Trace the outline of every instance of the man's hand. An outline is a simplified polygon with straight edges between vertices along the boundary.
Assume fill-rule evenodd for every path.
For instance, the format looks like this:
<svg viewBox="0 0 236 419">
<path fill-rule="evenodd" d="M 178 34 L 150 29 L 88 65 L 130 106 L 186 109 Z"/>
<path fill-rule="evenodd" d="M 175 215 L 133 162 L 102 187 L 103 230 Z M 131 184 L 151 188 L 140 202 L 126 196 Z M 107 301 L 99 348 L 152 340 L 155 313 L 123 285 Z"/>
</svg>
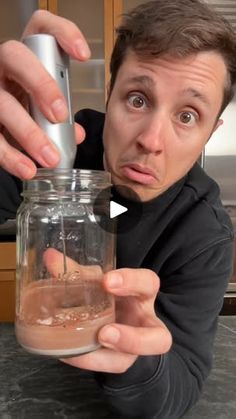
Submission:
<svg viewBox="0 0 236 419">
<path fill-rule="evenodd" d="M 108 272 L 103 276 L 102 283 L 106 291 L 116 297 L 116 319 L 117 323 L 107 325 L 101 328 L 98 335 L 98 339 L 103 347 L 93 352 L 81 356 L 63 360 L 64 362 L 77 367 L 97 371 L 115 373 L 121 373 L 127 370 L 135 361 L 139 355 L 157 355 L 165 353 L 170 349 L 172 342 L 171 334 L 162 321 L 157 318 L 154 309 L 154 304 L 159 288 L 159 278 L 153 271 L 146 269 L 121 269 Z M 45 253 L 44 261 L 49 271 L 56 275 L 58 269 L 62 268 L 63 258 L 61 253 L 53 249 L 48 249 Z M 68 259 L 68 264 L 69 270 L 79 270 L 82 274 L 86 274 L 86 267 L 82 267 L 70 259 Z M 99 278 L 99 267 L 94 267 Z"/>
<path fill-rule="evenodd" d="M 0 166 L 14 175 L 23 179 L 28 179 L 34 176 L 36 170 L 36 166 L 30 157 L 44 167 L 55 167 L 60 159 L 59 152 L 53 143 L 32 119 L 27 112 L 27 94 L 31 94 L 43 114 L 52 122 L 57 123 L 66 119 L 68 112 L 66 103 L 62 93 L 56 83 L 36 57 L 25 45 L 20 42 L 11 40 L 0 45 Z M 33 33 L 46 33 L 54 35 L 61 46 L 72 58 L 84 61 L 89 58 L 90 52 L 87 44 L 82 34 L 75 24 L 61 17 L 52 14 L 46 11 L 39 10 L 33 14 L 23 34 L 23 38 Z M 76 140 L 79 144 L 84 138 L 84 129 L 76 124 Z M 25 151 L 28 155 L 23 154 L 21 150 Z"/>
</svg>

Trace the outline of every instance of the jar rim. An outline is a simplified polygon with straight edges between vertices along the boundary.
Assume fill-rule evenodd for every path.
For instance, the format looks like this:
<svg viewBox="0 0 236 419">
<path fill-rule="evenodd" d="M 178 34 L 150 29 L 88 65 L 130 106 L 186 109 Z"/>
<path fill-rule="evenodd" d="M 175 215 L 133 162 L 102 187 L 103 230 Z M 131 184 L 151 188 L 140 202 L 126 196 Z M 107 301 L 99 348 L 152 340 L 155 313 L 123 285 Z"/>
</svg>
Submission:
<svg viewBox="0 0 236 419">
<path fill-rule="evenodd" d="M 111 182 L 111 176 L 110 172 L 102 170 L 84 169 L 79 169 L 55 168 L 51 169 L 45 168 L 38 168 L 36 173 L 34 177 L 30 179 L 25 181 L 26 182 L 48 178 L 65 178 L 69 177 L 74 178 L 78 177 L 81 179 L 90 179 L 93 175 L 93 177 L 96 176 L 96 180 L 98 181 Z"/>
<path fill-rule="evenodd" d="M 111 175 L 109 172 L 100 170 L 76 169 L 67 169 L 55 168 L 57 169 L 40 168 L 32 179 L 26 180 L 23 183 L 23 191 L 22 195 L 25 196 L 37 194 L 41 193 L 46 194 L 55 195 L 59 194 L 66 195 L 73 193 L 74 194 L 96 194 L 101 190 L 111 187 Z"/>
</svg>

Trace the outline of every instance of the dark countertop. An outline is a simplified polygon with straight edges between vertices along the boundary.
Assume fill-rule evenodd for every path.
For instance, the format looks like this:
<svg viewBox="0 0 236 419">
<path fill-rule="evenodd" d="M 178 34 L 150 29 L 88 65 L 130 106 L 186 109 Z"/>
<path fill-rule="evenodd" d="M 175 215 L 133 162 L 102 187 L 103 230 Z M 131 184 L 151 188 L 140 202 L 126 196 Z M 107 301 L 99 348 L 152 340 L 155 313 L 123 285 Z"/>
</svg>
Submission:
<svg viewBox="0 0 236 419">
<path fill-rule="evenodd" d="M 82 371 L 62 363 L 57 360 L 28 354 L 17 344 L 14 333 L 14 328 L 12 324 L 0 324 L 0 419 L 52 419 L 56 418 L 69 419 L 115 419 L 102 397 L 101 392 L 95 381 L 92 373 Z M 205 385 L 201 399 L 195 407 L 186 415 L 184 419 L 232 419 L 236 417 L 236 316 L 220 316 L 219 325 L 215 344 L 214 361 L 213 369 Z"/>
</svg>

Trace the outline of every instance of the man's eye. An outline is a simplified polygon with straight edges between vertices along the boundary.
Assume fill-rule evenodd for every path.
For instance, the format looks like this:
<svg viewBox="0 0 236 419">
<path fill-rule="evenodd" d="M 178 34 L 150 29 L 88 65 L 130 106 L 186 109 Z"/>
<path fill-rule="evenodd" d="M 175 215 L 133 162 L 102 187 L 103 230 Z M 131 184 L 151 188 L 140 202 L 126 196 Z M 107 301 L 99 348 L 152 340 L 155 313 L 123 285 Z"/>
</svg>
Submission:
<svg viewBox="0 0 236 419">
<path fill-rule="evenodd" d="M 134 95 L 134 94 L 129 96 L 128 101 L 131 106 L 135 108 L 142 108 L 146 106 L 146 103 L 143 97 L 139 95 Z"/>
<path fill-rule="evenodd" d="M 184 124 L 191 125 L 192 125 L 196 122 L 197 118 L 197 115 L 195 113 L 187 111 L 183 111 L 185 112 L 181 112 L 179 116 L 180 121 Z"/>
</svg>

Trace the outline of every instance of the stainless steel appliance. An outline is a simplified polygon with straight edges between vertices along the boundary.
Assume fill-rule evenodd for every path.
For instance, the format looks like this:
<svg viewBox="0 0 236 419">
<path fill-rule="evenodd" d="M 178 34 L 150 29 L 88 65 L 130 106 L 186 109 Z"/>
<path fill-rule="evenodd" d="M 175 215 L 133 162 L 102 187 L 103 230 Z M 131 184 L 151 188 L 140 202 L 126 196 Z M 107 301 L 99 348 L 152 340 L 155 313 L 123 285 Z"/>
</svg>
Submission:
<svg viewBox="0 0 236 419">
<path fill-rule="evenodd" d="M 234 272 L 227 291 L 234 293 L 236 298 L 236 94 L 234 98 L 222 115 L 224 122 L 213 134 L 205 148 L 201 161 L 202 161 L 202 165 L 205 170 L 212 178 L 216 180 L 220 187 L 222 201 L 231 218 L 235 232 L 235 247 Z"/>
</svg>

